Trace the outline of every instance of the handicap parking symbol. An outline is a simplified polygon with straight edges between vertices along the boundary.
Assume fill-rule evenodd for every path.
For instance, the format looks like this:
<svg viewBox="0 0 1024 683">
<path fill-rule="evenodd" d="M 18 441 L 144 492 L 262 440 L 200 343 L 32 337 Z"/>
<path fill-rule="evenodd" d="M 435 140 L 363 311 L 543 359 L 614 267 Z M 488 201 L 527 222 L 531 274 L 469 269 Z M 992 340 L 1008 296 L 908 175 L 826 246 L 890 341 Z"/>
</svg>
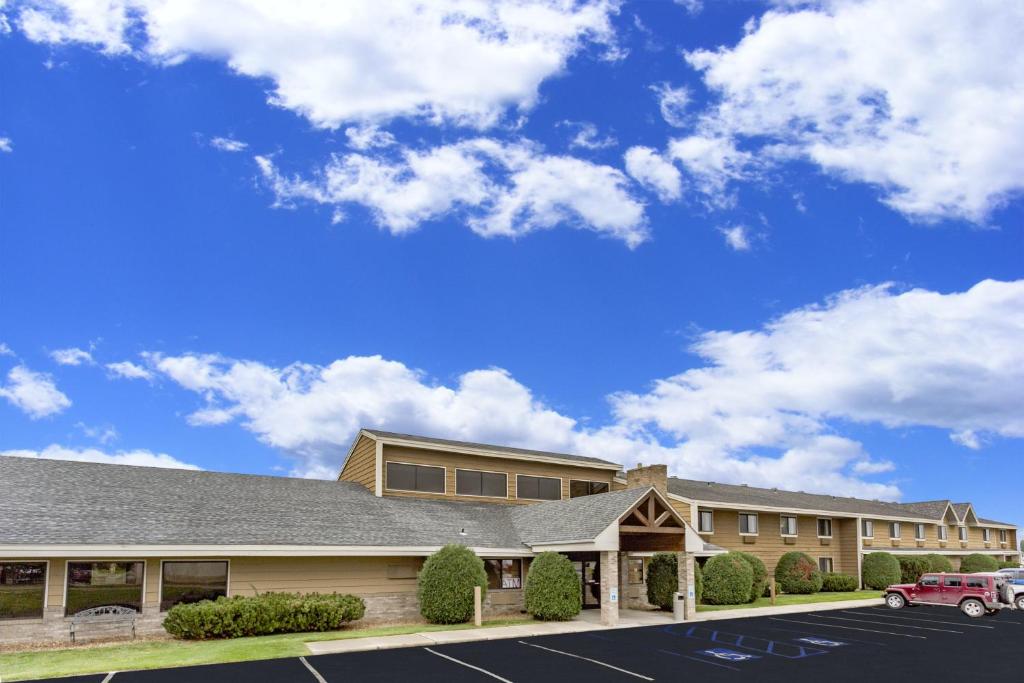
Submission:
<svg viewBox="0 0 1024 683">
<path fill-rule="evenodd" d="M 699 651 L 699 654 L 705 654 L 720 659 L 733 662 L 737 662 L 761 658 L 758 656 L 739 652 L 724 648 L 715 648 Z"/>
<path fill-rule="evenodd" d="M 846 645 L 846 643 L 817 637 L 802 637 L 796 639 L 797 641 L 813 645 L 825 647 L 837 647 Z"/>
</svg>

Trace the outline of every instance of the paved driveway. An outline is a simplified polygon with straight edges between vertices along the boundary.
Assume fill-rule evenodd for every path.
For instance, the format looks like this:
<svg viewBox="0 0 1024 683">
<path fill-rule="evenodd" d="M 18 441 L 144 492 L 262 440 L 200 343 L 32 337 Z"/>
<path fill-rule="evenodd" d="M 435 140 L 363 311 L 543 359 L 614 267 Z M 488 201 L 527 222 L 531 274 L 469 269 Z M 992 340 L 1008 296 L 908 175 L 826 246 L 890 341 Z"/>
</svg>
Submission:
<svg viewBox="0 0 1024 683">
<path fill-rule="evenodd" d="M 424 647 L 151 671 L 115 673 L 107 683 L 244 682 L 346 683 L 352 681 L 393 681 L 504 682 L 567 681 L 603 682 L 757 680 L 876 683 L 884 681 L 947 680 L 1019 680 L 1020 651 L 1024 638 L 1024 613 L 1006 611 L 990 618 L 969 619 L 953 608 L 921 607 L 892 611 L 885 606 L 710 622 L 703 622 Z M 102 683 L 108 676 L 97 675 L 63 681 Z"/>
</svg>

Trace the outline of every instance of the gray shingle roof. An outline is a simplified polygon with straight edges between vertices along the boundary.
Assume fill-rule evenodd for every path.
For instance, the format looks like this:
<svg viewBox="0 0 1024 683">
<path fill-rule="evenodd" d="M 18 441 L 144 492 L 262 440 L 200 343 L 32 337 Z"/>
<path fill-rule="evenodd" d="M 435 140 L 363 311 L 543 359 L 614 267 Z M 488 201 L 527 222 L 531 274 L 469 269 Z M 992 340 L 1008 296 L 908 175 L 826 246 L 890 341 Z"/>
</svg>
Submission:
<svg viewBox="0 0 1024 683">
<path fill-rule="evenodd" d="M 906 509 L 910 514 L 922 516 L 931 519 L 940 519 L 945 514 L 947 507 L 952 503 L 947 499 L 943 500 L 925 501 L 899 504 L 901 508 Z"/>
<path fill-rule="evenodd" d="M 513 522 L 524 542 L 531 544 L 553 543 L 586 540 L 594 538 L 614 522 L 649 491 L 650 487 L 623 490 L 559 501 L 552 501 L 517 507 L 512 511 Z"/>
<path fill-rule="evenodd" d="M 972 509 L 972 505 L 969 503 L 953 503 L 952 505 L 955 512 L 959 520 L 962 522 L 966 521 L 966 516 L 969 509 Z"/>
<path fill-rule="evenodd" d="M 993 520 L 979 517 L 978 520 L 980 524 L 986 524 L 1004 526 L 1017 526 L 1011 523 Z"/>
<path fill-rule="evenodd" d="M 373 429 L 364 429 L 360 430 L 384 439 L 398 439 L 420 443 L 426 445 L 434 445 L 442 447 L 463 447 L 505 453 L 513 455 L 541 457 L 561 460 L 575 464 L 591 463 L 603 466 L 615 465 L 621 467 L 613 462 L 593 457 L 504 446 L 444 439 L 384 431 Z"/>
</svg>

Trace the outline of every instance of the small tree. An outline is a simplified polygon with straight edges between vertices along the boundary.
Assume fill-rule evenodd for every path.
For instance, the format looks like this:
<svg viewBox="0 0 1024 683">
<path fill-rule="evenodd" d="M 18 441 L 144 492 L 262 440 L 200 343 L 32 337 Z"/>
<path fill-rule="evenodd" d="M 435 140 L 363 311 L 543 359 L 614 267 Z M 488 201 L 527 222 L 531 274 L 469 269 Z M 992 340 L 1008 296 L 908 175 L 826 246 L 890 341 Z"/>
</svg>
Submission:
<svg viewBox="0 0 1024 683">
<path fill-rule="evenodd" d="M 582 609 L 580 583 L 571 561 L 563 555 L 553 552 L 543 552 L 532 561 L 528 573 L 525 591 L 525 610 L 536 619 L 544 620 L 565 621 L 577 616 Z"/>
<path fill-rule="evenodd" d="M 992 556 L 981 554 L 972 554 L 962 558 L 960 571 L 964 573 L 985 572 L 993 572 L 998 570 L 999 566 L 997 561 Z"/>
<path fill-rule="evenodd" d="M 904 583 L 916 583 L 924 573 L 930 572 L 930 563 L 928 559 L 922 556 L 898 556 L 897 558 L 900 566 L 901 574 L 900 580 Z"/>
<path fill-rule="evenodd" d="M 441 624 L 465 623 L 474 615 L 474 586 L 481 586 L 482 596 L 486 595 L 487 577 L 483 561 L 467 548 L 456 544 L 448 544 L 427 559 L 418 577 L 418 594 L 421 615 L 429 622 Z"/>
<path fill-rule="evenodd" d="M 737 554 L 744 558 L 751 566 L 753 573 L 753 582 L 750 597 L 748 602 L 753 602 L 762 596 L 768 584 L 768 575 L 766 567 L 761 559 L 754 555 L 749 553 L 737 551 Z"/>
<path fill-rule="evenodd" d="M 793 594 L 809 594 L 819 592 L 822 586 L 822 575 L 813 559 L 805 553 L 794 551 L 783 555 L 776 566 L 775 574 L 776 582 L 783 592 Z"/>
<path fill-rule="evenodd" d="M 935 573 L 948 573 L 953 571 L 952 564 L 948 558 L 940 554 L 930 553 L 921 557 L 928 562 L 928 569 L 927 571 Z"/>
<path fill-rule="evenodd" d="M 864 558 L 862 568 L 864 585 L 869 588 L 882 590 L 891 585 L 899 583 L 901 579 L 901 571 L 900 564 L 894 555 L 884 552 L 874 552 L 869 554 Z"/>
<path fill-rule="evenodd" d="M 672 610 L 673 594 L 678 591 L 678 577 L 677 558 L 674 553 L 656 553 L 648 563 L 646 582 L 647 598 L 650 604 L 664 610 Z"/>
<path fill-rule="evenodd" d="M 711 557 L 704 566 L 703 598 L 706 603 L 723 605 L 740 604 L 749 602 L 754 579 L 754 570 L 741 553 L 732 552 Z"/>
</svg>

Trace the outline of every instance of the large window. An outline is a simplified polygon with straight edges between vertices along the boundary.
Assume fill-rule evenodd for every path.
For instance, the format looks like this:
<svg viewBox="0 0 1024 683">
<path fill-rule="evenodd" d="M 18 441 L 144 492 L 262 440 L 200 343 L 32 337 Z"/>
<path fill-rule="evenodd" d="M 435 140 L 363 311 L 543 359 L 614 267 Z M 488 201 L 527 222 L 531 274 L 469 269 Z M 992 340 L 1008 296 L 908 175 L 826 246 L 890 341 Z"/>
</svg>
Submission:
<svg viewBox="0 0 1024 683">
<path fill-rule="evenodd" d="M 388 490 L 434 493 L 445 493 L 445 468 L 442 467 L 388 462 L 386 470 L 387 478 L 387 486 Z"/>
<path fill-rule="evenodd" d="M 527 475 L 517 475 L 517 498 L 523 499 L 544 500 L 561 500 L 561 480 L 557 478 L 529 476 Z"/>
<path fill-rule="evenodd" d="M 44 612 L 47 566 L 45 562 L 0 562 L 0 620 L 7 619 L 42 618 Z"/>
<path fill-rule="evenodd" d="M 104 606 L 118 606 L 129 607 L 141 613 L 143 593 L 144 562 L 69 562 L 67 574 L 66 607 L 66 615 L 70 616 L 87 609 Z"/>
<path fill-rule="evenodd" d="M 749 535 L 758 535 L 758 515 L 755 513 L 739 513 L 739 533 Z"/>
<path fill-rule="evenodd" d="M 714 531 L 713 511 L 709 510 L 700 510 L 698 514 L 698 530 L 702 533 L 713 533 Z"/>
<path fill-rule="evenodd" d="M 817 535 L 821 538 L 832 538 L 832 520 L 829 518 L 819 518 L 817 521 Z"/>
<path fill-rule="evenodd" d="M 609 488 L 609 484 L 605 482 L 578 480 L 570 480 L 570 498 L 574 498 L 584 496 L 608 492 Z"/>
<path fill-rule="evenodd" d="M 901 539 L 901 522 L 891 522 L 889 526 L 890 526 L 890 539 Z"/>
<path fill-rule="evenodd" d="M 508 494 L 507 489 L 507 474 L 503 473 L 457 469 L 456 474 L 456 495 L 480 496 L 489 497 L 506 498 Z"/>
<path fill-rule="evenodd" d="M 873 520 L 862 520 L 862 536 L 865 538 L 873 538 L 874 534 L 873 529 Z"/>
<path fill-rule="evenodd" d="M 915 540 L 921 541 L 925 540 L 926 536 L 926 525 L 922 523 L 916 523 L 915 526 Z"/>
<path fill-rule="evenodd" d="M 780 532 L 782 536 L 797 536 L 798 531 L 797 516 L 782 515 L 780 518 Z"/>
<path fill-rule="evenodd" d="M 522 589 L 522 559 L 484 559 L 485 568 L 488 579 L 488 589 Z"/>
<path fill-rule="evenodd" d="M 227 561 L 166 561 L 162 567 L 160 606 L 161 611 L 165 611 L 180 603 L 192 603 L 204 600 L 214 600 L 218 597 L 227 595 L 228 565 Z"/>
</svg>

